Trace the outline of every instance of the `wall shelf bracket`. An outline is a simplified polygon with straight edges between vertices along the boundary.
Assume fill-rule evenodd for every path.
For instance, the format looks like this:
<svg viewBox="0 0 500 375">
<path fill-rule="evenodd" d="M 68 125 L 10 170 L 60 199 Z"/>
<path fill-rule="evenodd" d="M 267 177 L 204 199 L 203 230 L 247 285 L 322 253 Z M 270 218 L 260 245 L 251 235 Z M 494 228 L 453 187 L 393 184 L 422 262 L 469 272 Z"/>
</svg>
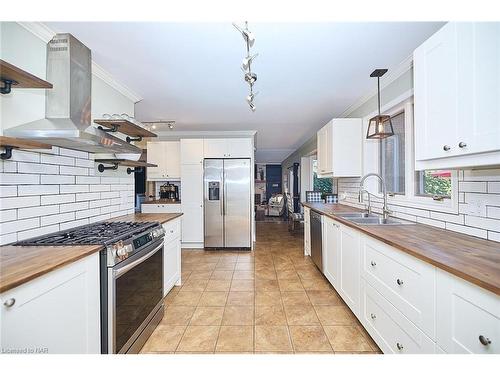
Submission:
<svg viewBox="0 0 500 375">
<path fill-rule="evenodd" d="M 102 173 L 103 172 L 106 170 L 117 170 L 119 165 L 118 163 L 114 163 L 113 166 L 109 166 L 107 167 L 102 164 L 99 164 L 98 167 L 98 171 Z"/>
<path fill-rule="evenodd" d="M 127 168 L 127 174 L 135 173 L 140 172 L 141 172 L 143 168 L 142 167 L 130 168 L 131 167 Z"/>
<path fill-rule="evenodd" d="M 3 82 L 4 86 L 0 88 L 0 93 L 3 94 L 9 94 L 11 91 L 12 85 L 14 85 L 18 84 L 17 81 L 12 80 L 8 79 L 2 79 L 1 81 Z"/>
<path fill-rule="evenodd" d="M 112 124 L 111 127 L 107 128 L 105 128 L 102 126 L 98 126 L 98 130 L 99 129 L 105 132 L 117 132 L 118 130 L 118 125 L 116 124 Z"/>
<path fill-rule="evenodd" d="M 143 140 L 142 136 L 134 137 L 127 136 L 126 139 L 126 140 L 128 143 L 135 142 L 139 142 Z"/>
<path fill-rule="evenodd" d="M 6 160 L 11 158 L 12 157 L 12 153 L 13 147 L 11 146 L 3 146 L 5 150 L 4 152 L 0 154 L 1 161 L 2 160 Z"/>
</svg>

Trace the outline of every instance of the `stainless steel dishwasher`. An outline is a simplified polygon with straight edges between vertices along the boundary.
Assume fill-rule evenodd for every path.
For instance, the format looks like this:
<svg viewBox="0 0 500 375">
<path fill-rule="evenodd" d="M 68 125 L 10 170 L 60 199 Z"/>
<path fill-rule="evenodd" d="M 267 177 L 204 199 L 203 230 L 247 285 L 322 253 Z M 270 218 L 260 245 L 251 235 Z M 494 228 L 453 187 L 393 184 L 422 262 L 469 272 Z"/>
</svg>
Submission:
<svg viewBox="0 0 500 375">
<path fill-rule="evenodd" d="M 320 271 L 323 272 L 322 263 L 322 231 L 321 214 L 311 210 L 310 213 L 310 228 L 311 250 L 311 257 L 313 261 Z"/>
</svg>

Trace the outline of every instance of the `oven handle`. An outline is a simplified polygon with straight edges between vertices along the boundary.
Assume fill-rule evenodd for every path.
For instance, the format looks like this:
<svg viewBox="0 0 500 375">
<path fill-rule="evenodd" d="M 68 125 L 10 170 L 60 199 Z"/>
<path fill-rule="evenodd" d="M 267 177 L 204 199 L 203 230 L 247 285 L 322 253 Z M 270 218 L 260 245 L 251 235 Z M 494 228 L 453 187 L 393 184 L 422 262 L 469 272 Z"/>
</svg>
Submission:
<svg viewBox="0 0 500 375">
<path fill-rule="evenodd" d="M 163 240 L 162 243 L 142 257 L 138 259 L 133 262 L 126 265 L 121 268 L 114 270 L 113 271 L 113 276 L 115 280 L 136 266 L 142 263 L 148 259 L 160 250 L 164 245 Z"/>
</svg>

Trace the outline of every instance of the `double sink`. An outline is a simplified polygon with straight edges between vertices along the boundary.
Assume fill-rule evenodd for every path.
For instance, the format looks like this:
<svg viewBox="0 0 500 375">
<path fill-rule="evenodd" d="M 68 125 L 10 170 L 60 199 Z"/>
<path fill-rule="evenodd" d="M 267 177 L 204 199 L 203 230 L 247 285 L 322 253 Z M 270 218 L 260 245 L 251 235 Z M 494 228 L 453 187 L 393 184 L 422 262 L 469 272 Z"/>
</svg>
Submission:
<svg viewBox="0 0 500 375">
<path fill-rule="evenodd" d="M 416 223 L 411 222 L 390 217 L 385 219 L 381 216 L 365 212 L 350 212 L 348 213 L 336 213 L 336 215 L 342 218 L 357 224 L 362 225 L 411 225 Z"/>
</svg>

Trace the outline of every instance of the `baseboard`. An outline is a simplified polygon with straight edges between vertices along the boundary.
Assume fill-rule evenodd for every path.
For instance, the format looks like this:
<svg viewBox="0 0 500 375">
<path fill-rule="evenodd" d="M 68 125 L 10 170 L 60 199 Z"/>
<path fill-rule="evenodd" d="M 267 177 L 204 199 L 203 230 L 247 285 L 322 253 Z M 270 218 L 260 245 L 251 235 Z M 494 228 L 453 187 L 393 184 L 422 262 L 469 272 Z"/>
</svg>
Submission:
<svg viewBox="0 0 500 375">
<path fill-rule="evenodd" d="M 196 249 L 203 249 L 204 247 L 204 243 L 202 242 L 182 242 L 181 247 L 183 250 Z"/>
</svg>

